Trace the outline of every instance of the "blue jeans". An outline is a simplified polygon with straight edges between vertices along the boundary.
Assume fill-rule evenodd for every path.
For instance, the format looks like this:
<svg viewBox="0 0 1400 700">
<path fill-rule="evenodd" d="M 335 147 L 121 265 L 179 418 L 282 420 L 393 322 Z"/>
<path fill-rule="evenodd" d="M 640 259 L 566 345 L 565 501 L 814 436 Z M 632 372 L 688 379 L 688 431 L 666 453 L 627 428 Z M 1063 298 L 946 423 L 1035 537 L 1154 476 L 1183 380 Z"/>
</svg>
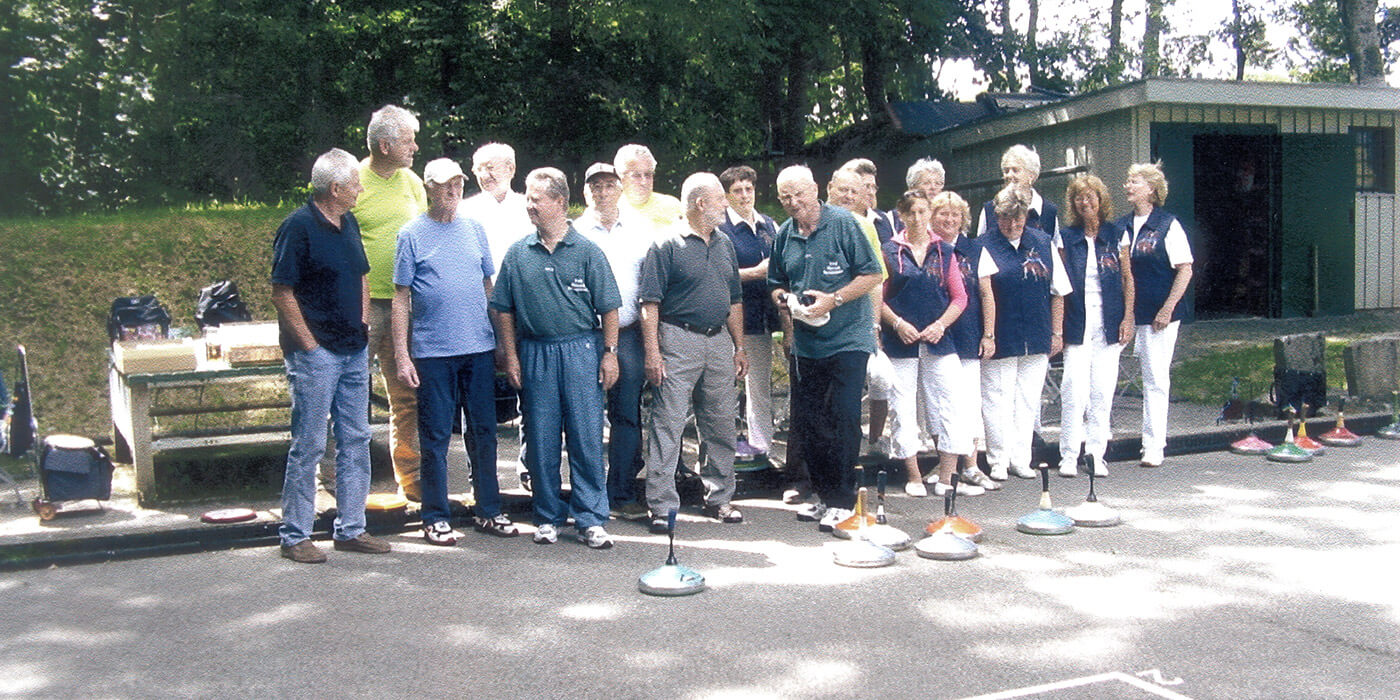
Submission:
<svg viewBox="0 0 1400 700">
<path fill-rule="evenodd" d="M 793 401 L 792 429 L 800 442 L 813 489 L 828 506 L 851 509 L 855 502 L 856 487 L 853 466 L 858 461 L 861 430 L 861 400 L 869 353 L 850 350 L 822 358 L 797 357 L 792 387 Z"/>
<path fill-rule="evenodd" d="M 447 483 L 447 457 L 453 424 L 460 413 L 465 413 L 463 439 L 471 465 L 471 477 L 475 501 L 473 515 L 490 518 L 500 514 L 501 504 L 496 468 L 497 452 L 494 394 L 494 352 L 486 352 L 447 357 L 417 358 L 414 362 L 420 381 L 417 393 L 419 443 L 421 455 L 422 521 L 425 526 L 450 519 Z"/>
<path fill-rule="evenodd" d="M 610 504 L 616 506 L 636 501 L 635 484 L 637 476 L 644 464 L 641 452 L 641 426 L 640 405 L 641 393 L 645 382 L 643 345 L 638 323 L 619 331 L 618 357 L 619 377 L 614 386 L 607 394 L 607 415 L 610 425 L 610 436 L 608 450 L 607 489 Z"/>
<path fill-rule="evenodd" d="M 579 530 L 604 524 L 609 516 L 604 472 L 602 439 L 604 393 L 598 377 L 602 346 L 596 332 L 545 339 L 520 339 L 519 350 L 523 386 L 522 399 L 529 417 L 525 429 L 530 448 L 527 454 L 527 467 L 533 479 L 534 524 L 563 525 L 567 517 L 573 517 Z M 566 509 L 561 492 L 561 431 L 569 453 L 571 497 Z"/>
<path fill-rule="evenodd" d="M 326 448 L 326 420 L 331 417 L 338 448 L 336 458 L 336 495 L 338 515 L 334 523 L 333 537 L 338 540 L 354 539 L 365 531 L 365 502 L 370 483 L 369 432 L 368 416 L 369 376 L 367 349 L 340 356 L 320 346 L 310 351 L 293 351 L 284 358 L 291 391 L 291 442 L 287 460 L 282 497 L 284 518 L 279 533 L 282 545 L 294 545 L 311 537 L 315 514 L 316 470 Z"/>
</svg>

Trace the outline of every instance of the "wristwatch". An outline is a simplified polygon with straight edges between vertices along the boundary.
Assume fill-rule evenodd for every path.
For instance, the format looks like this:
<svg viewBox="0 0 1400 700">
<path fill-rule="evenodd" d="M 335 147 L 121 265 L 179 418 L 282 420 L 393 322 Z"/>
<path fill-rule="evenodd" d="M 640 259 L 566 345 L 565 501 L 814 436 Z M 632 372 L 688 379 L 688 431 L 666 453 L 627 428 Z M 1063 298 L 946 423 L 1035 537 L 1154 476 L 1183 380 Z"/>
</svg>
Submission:
<svg viewBox="0 0 1400 700">
<path fill-rule="evenodd" d="M 618 350 L 618 346 L 614 345 L 604 345 L 603 348 L 603 352 L 606 353 L 617 354 Z"/>
<path fill-rule="evenodd" d="M 832 295 L 838 307 L 845 303 L 845 299 L 840 292 L 837 292 Z"/>
</svg>

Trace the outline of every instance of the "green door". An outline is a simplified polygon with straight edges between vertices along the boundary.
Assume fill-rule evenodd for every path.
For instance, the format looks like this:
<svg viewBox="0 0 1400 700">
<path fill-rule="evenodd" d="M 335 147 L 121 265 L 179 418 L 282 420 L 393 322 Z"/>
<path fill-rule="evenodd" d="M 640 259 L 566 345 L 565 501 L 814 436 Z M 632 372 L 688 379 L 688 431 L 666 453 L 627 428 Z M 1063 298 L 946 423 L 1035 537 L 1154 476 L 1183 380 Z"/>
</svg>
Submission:
<svg viewBox="0 0 1400 700">
<path fill-rule="evenodd" d="M 1355 237 L 1353 219 L 1355 185 L 1354 140 L 1350 134 L 1283 134 L 1282 139 L 1281 168 L 1280 295 L 1282 317 L 1352 314 L 1354 308 L 1354 263 Z"/>
</svg>

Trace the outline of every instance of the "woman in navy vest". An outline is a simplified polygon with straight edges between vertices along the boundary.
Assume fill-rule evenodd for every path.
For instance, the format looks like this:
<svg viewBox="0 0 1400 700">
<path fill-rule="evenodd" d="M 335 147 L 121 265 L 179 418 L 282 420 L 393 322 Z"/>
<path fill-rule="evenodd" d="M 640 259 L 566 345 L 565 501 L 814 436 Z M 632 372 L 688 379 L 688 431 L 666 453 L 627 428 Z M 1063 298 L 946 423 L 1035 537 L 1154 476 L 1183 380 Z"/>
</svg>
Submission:
<svg viewBox="0 0 1400 700">
<path fill-rule="evenodd" d="M 953 392 L 961 411 L 960 416 L 967 420 L 966 429 L 969 440 L 982 438 L 982 425 L 980 421 L 981 393 L 981 359 L 992 357 L 995 351 L 995 324 L 996 308 L 990 277 L 995 270 L 991 268 L 981 268 L 982 246 L 965 234 L 971 222 L 968 204 L 955 192 L 945 191 L 932 198 L 934 233 L 953 248 L 967 299 L 967 307 L 949 329 L 959 358 L 960 365 Z M 975 444 L 959 461 L 964 482 L 989 490 L 1002 489 L 1000 482 L 990 479 L 976 464 Z M 948 213 L 954 214 L 955 226 L 943 219 Z"/>
<path fill-rule="evenodd" d="M 991 283 L 997 312 L 994 338 L 995 354 L 982 362 L 982 407 L 991 479 L 1005 480 L 1009 471 L 1024 479 L 1036 476 L 1031 467 L 1033 433 L 1039 415 L 1041 394 L 1050 356 L 1061 352 L 1065 294 L 1072 290 L 1049 235 L 1025 224 L 1031 200 L 1030 190 L 1014 183 L 999 191 L 994 200 L 997 229 L 977 237 L 983 249 L 979 266 L 992 270 Z"/>
<path fill-rule="evenodd" d="M 1061 230 L 1061 244 L 1068 276 L 1075 290 L 1065 298 L 1063 377 L 1061 391 L 1060 476 L 1075 477 L 1082 443 L 1096 475 L 1107 476 L 1103 458 L 1111 431 L 1110 412 L 1118 375 L 1119 355 L 1133 334 L 1133 319 L 1124 312 L 1134 301 L 1131 264 L 1122 264 L 1128 260 L 1128 238 L 1122 226 L 1112 221 L 1112 204 L 1106 186 L 1096 175 L 1084 175 L 1071 180 L 1064 196 L 1070 208 L 1069 225 Z"/>
<path fill-rule="evenodd" d="M 1136 351 L 1140 360 L 1143 387 L 1142 450 L 1141 467 L 1158 467 L 1164 460 L 1171 362 L 1183 312 L 1180 303 L 1191 279 L 1193 258 L 1184 229 L 1175 217 L 1161 208 L 1168 194 L 1167 181 L 1159 165 L 1142 163 L 1129 166 L 1124 189 L 1133 212 L 1118 221 L 1126 228 L 1131 239 L 1131 266 L 1137 292 L 1133 311 L 1136 327 Z"/>
<path fill-rule="evenodd" d="M 911 191 L 904 194 L 896 205 L 906 228 L 881 246 L 888 272 L 880 314 L 883 347 L 894 369 L 895 379 L 891 386 L 892 436 L 891 458 L 904 461 L 907 471 L 906 494 L 919 497 L 927 495 L 916 459 L 920 446 L 918 411 L 922 407 L 926 423 L 938 439 L 939 452 L 938 485 L 935 490 L 941 495 L 950 487 L 950 478 L 959 456 L 971 453 L 971 432 L 957 424 L 953 402 L 953 389 L 959 365 L 955 347 L 948 330 L 967 305 L 952 246 L 932 236 L 931 226 L 933 217 L 929 201 L 921 192 Z M 977 496 L 982 490 L 973 486 L 962 492 Z"/>
<path fill-rule="evenodd" d="M 1027 225 L 1046 234 L 1053 240 L 1058 239 L 1058 209 L 1053 203 L 1043 197 L 1033 188 L 1041 169 L 1040 158 L 1035 151 L 1024 145 L 1015 144 L 1002 155 L 1001 164 L 1004 185 L 1019 185 L 1029 190 L 1030 196 L 1027 218 Z M 994 200 L 984 203 L 979 219 L 977 235 L 996 230 L 997 224 L 994 209 Z"/>
</svg>

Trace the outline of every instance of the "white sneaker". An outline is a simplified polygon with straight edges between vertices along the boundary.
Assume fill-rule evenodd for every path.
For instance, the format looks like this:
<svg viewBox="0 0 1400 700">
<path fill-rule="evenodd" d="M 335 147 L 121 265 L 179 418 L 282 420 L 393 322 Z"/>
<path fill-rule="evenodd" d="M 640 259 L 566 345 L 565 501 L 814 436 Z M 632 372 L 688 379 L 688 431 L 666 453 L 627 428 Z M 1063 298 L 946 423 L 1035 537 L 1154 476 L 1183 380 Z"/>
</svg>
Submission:
<svg viewBox="0 0 1400 700">
<path fill-rule="evenodd" d="M 1077 464 L 1074 462 L 1062 462 L 1058 469 L 1059 476 L 1066 478 L 1075 478 L 1078 474 Z"/>
<path fill-rule="evenodd" d="M 922 498 L 928 495 L 927 489 L 922 481 L 907 481 L 904 487 L 905 494 L 909 496 Z"/>
<path fill-rule="evenodd" d="M 982 495 L 987 491 L 983 487 L 973 484 L 961 483 L 957 489 L 957 494 L 961 496 L 975 496 Z M 934 492 L 936 496 L 943 496 L 953 489 L 951 485 L 940 483 L 935 484 Z"/>
<path fill-rule="evenodd" d="M 845 520 L 853 515 L 853 511 L 848 509 L 832 507 L 826 509 L 825 513 L 820 520 L 818 526 L 819 531 L 824 532 L 830 532 L 834 529 L 835 525 Z"/>
<path fill-rule="evenodd" d="M 1037 476 L 1034 470 L 1028 466 L 1022 465 L 1013 465 L 1011 468 L 1011 473 L 1020 478 L 1027 479 L 1033 479 Z"/>
<path fill-rule="evenodd" d="M 1093 474 L 1097 477 L 1104 477 L 1108 476 L 1108 472 L 1105 461 L 1101 458 L 1092 458 L 1091 462 L 1093 466 Z"/>
<path fill-rule="evenodd" d="M 539 525 L 536 532 L 533 537 L 533 541 L 537 544 L 555 544 L 558 540 L 558 535 L 557 528 L 552 524 L 547 523 Z"/>
<path fill-rule="evenodd" d="M 1003 486 L 998 482 L 989 477 L 979 469 L 973 468 L 962 471 L 962 479 L 964 484 L 977 485 L 988 491 L 1000 490 Z"/>
<path fill-rule="evenodd" d="M 576 536 L 578 540 L 593 549 L 610 549 L 613 545 L 613 541 L 611 537 L 602 526 L 593 526 L 578 532 Z"/>
<path fill-rule="evenodd" d="M 990 469 L 990 479 L 997 481 L 1005 481 L 1009 478 L 1006 466 L 994 465 Z"/>
<path fill-rule="evenodd" d="M 797 511 L 796 516 L 797 520 L 805 522 L 813 522 L 822 520 L 828 511 L 827 507 L 820 499 L 802 506 Z"/>
</svg>

